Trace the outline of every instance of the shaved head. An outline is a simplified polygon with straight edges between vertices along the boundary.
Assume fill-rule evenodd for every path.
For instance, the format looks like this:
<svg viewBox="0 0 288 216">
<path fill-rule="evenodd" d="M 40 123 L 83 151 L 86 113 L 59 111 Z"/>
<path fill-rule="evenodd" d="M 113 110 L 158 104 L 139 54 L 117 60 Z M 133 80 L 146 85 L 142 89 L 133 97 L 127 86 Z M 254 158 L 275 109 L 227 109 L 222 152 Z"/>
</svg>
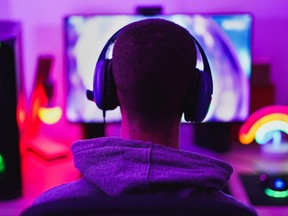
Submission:
<svg viewBox="0 0 288 216">
<path fill-rule="evenodd" d="M 146 19 L 129 24 L 123 28 L 118 35 L 113 50 L 112 64 L 114 77 L 122 113 L 124 112 L 129 121 L 140 121 L 151 125 L 151 121 L 156 125 L 166 124 L 170 121 L 175 121 L 180 119 L 183 112 L 188 90 L 193 78 L 193 74 L 196 64 L 196 51 L 194 39 L 186 29 L 170 21 L 159 19 Z"/>
</svg>

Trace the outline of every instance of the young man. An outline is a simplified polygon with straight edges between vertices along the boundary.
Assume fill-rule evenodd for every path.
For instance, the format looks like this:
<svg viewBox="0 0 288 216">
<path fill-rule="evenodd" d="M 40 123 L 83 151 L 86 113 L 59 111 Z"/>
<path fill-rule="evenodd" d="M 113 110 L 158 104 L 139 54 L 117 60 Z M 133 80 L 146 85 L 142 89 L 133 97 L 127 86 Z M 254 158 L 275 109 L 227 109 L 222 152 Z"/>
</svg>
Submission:
<svg viewBox="0 0 288 216">
<path fill-rule="evenodd" d="M 34 204 L 70 197 L 84 197 L 98 195 L 116 196 L 130 194 L 170 194 L 185 197 L 196 197 L 200 199 L 216 199 L 236 203 L 247 208 L 233 198 L 220 191 L 227 183 L 233 170 L 229 164 L 212 158 L 178 149 L 179 145 L 179 130 L 181 118 L 189 99 L 188 92 L 193 91 L 193 87 L 196 76 L 195 72 L 197 51 L 194 39 L 187 30 L 174 23 L 160 19 L 147 19 L 127 25 L 119 32 L 113 50 L 112 69 L 122 116 L 121 138 L 108 137 L 85 140 L 81 140 L 73 144 L 72 149 L 74 155 L 75 165 L 84 176 L 77 181 L 61 185 L 46 192 L 36 199 Z"/>
</svg>

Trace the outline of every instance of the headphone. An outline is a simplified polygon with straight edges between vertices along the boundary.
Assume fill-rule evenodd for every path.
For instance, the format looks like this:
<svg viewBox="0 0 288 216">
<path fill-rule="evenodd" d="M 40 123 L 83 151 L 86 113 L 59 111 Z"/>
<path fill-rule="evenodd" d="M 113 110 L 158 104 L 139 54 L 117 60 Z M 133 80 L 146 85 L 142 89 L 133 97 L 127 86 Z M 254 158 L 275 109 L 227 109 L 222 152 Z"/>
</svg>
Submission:
<svg viewBox="0 0 288 216">
<path fill-rule="evenodd" d="M 125 27 L 123 27 L 114 34 L 107 42 L 101 52 L 95 67 L 94 76 L 93 87 L 93 91 L 87 90 L 86 93 L 86 97 L 90 100 L 95 102 L 98 108 L 102 110 L 104 119 L 105 117 L 106 110 L 114 110 L 119 104 L 116 88 L 113 75 L 112 65 L 112 61 L 106 57 L 110 48 L 116 40 L 118 33 Z M 184 116 L 185 120 L 195 123 L 199 123 L 203 121 L 206 116 L 208 112 L 212 97 L 213 91 L 213 85 L 212 76 L 208 60 L 203 49 L 197 40 L 191 35 L 197 47 L 200 52 L 204 67 L 202 71 L 197 68 L 194 69 L 193 73 L 195 73 L 193 84 L 189 90 L 188 95 L 187 101 L 184 110 Z"/>
</svg>

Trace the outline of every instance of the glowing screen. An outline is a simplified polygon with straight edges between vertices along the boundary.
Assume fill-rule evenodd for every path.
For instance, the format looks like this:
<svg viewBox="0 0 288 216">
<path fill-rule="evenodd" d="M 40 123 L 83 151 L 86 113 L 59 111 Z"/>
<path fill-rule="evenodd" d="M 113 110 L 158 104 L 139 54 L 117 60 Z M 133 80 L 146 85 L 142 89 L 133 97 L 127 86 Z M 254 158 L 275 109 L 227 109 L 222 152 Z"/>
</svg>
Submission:
<svg viewBox="0 0 288 216">
<path fill-rule="evenodd" d="M 240 121 L 244 121 L 247 117 L 249 113 L 251 61 L 251 34 L 252 18 L 249 14 L 219 15 L 191 15 L 175 14 L 173 15 L 162 15 L 157 17 L 167 19 L 179 24 L 187 29 L 198 41 L 205 51 L 211 67 L 214 87 L 212 103 L 205 121 L 223 122 Z M 93 90 L 93 83 L 94 69 L 99 55 L 106 42 L 115 32 L 124 26 L 134 21 L 147 18 L 145 16 L 135 15 L 72 15 L 65 17 L 65 26 L 64 30 L 65 38 L 65 53 L 68 84 L 66 108 L 66 116 L 69 121 L 74 122 L 84 122 L 88 123 L 99 122 L 103 122 L 102 112 L 93 102 L 86 100 L 86 89 Z M 121 121 L 119 106 L 116 110 L 106 112 L 106 122 Z M 197 67 L 202 70 L 200 58 Z"/>
</svg>

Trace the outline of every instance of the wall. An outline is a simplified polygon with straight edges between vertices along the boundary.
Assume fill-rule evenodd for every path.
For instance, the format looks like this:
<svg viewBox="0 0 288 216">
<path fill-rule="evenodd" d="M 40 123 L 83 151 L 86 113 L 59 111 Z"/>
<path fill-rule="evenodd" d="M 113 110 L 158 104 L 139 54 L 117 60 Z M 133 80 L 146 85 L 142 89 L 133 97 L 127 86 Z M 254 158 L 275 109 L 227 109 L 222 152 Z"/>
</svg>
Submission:
<svg viewBox="0 0 288 216">
<path fill-rule="evenodd" d="M 261 1 L 252 0 L 248 2 L 245 0 L 232 1 L 228 0 L 220 0 L 216 1 L 206 0 L 199 1 L 193 0 L 183 0 L 179 1 L 173 0 L 117 0 L 51 0 L 47 1 L 31 0 L 1 0 L 0 14 L 0 18 L 12 19 L 21 21 L 23 26 L 23 52 L 26 90 L 27 96 L 31 94 L 33 84 L 36 65 L 38 55 L 43 54 L 50 54 L 54 55 L 56 59 L 53 71 L 53 77 L 57 82 L 58 91 L 56 101 L 60 105 L 64 106 L 65 101 L 64 97 L 65 93 L 63 85 L 65 82 L 65 77 L 63 59 L 63 17 L 68 14 L 79 13 L 134 13 L 135 6 L 140 5 L 162 5 L 165 13 L 180 12 L 184 13 L 203 12 L 203 13 L 216 12 L 248 12 L 254 14 L 253 47 L 253 62 L 266 62 L 270 63 L 272 72 L 271 77 L 272 81 L 277 85 L 276 94 L 276 104 L 288 104 L 288 66 L 286 50 L 288 50 L 288 40 L 284 40 L 288 35 L 288 28 L 284 27 L 288 25 L 288 14 L 285 12 L 288 5 L 285 0 Z M 74 134 L 76 139 L 80 134 L 76 125 L 69 125 L 63 118 L 57 127 L 62 128 L 64 127 L 69 129 L 69 134 Z M 48 127 L 45 131 L 49 130 L 57 136 L 61 136 L 64 131 L 52 129 Z"/>
</svg>

